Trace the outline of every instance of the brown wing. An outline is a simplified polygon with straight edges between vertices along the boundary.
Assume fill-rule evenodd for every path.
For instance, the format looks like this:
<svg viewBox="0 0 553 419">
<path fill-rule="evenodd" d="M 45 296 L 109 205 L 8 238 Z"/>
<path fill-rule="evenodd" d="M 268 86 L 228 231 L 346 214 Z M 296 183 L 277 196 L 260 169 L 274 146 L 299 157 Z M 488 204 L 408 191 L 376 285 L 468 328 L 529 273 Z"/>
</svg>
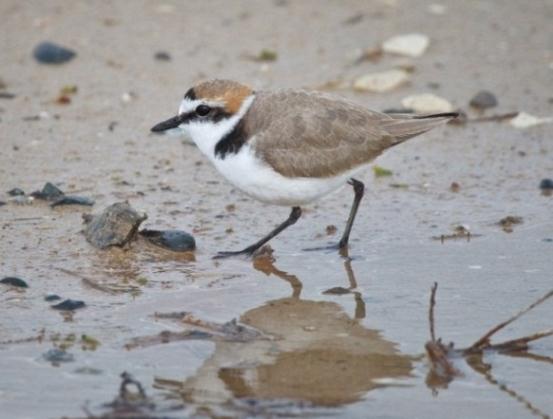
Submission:
<svg viewBox="0 0 553 419">
<path fill-rule="evenodd" d="M 391 116 L 370 110 L 349 101 L 314 92 L 290 91 L 260 92 L 256 96 L 255 106 L 251 108 L 249 121 L 256 121 L 248 126 L 248 131 L 257 133 L 254 141 L 258 156 L 274 167 L 276 171 L 287 177 L 328 177 L 370 162 L 388 148 L 425 131 L 449 119 L 445 117 L 435 118 L 400 115 Z"/>
</svg>

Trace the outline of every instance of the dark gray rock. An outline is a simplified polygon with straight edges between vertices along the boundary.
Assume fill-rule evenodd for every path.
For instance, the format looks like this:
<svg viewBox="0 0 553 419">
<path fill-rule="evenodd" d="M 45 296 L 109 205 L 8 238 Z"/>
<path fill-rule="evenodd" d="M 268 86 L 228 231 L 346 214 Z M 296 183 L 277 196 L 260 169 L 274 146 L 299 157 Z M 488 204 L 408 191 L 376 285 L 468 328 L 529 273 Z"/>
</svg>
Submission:
<svg viewBox="0 0 553 419">
<path fill-rule="evenodd" d="M 143 213 L 139 213 L 135 210 L 126 202 L 120 202 L 112 205 L 105 209 L 101 214 L 94 216 L 87 216 L 84 221 L 88 223 L 84 232 L 87 241 L 97 248 L 104 249 L 113 246 L 124 246 L 135 238 L 140 225 L 148 216 Z"/>
<path fill-rule="evenodd" d="M 15 287 L 24 288 L 28 288 L 28 284 L 23 280 L 19 278 L 15 277 L 4 277 L 4 278 L 0 280 L 0 283 L 7 285 L 10 285 Z"/>
<path fill-rule="evenodd" d="M 25 195 L 25 192 L 21 189 L 16 187 L 8 191 L 8 195 L 13 197 L 14 196 L 20 196 Z"/>
<path fill-rule="evenodd" d="M 50 294 L 44 297 L 44 299 L 45 301 L 50 302 L 61 300 L 61 297 L 58 295 L 54 294 Z"/>
<path fill-rule="evenodd" d="M 67 299 L 62 302 L 52 306 L 50 306 L 54 309 L 62 311 L 71 311 L 85 307 L 86 305 L 84 301 L 78 300 Z"/>
<path fill-rule="evenodd" d="M 30 194 L 35 198 L 52 201 L 56 200 L 65 195 L 59 188 L 50 182 L 47 182 L 44 186 L 41 191 L 35 191 Z"/>
<path fill-rule="evenodd" d="M 553 179 L 547 178 L 543 178 L 540 183 L 539 188 L 544 191 L 553 191 Z"/>
<path fill-rule="evenodd" d="M 74 205 L 93 206 L 95 201 L 90 198 L 79 196 L 64 195 L 59 198 L 49 205 L 53 207 L 64 205 Z"/>
<path fill-rule="evenodd" d="M 498 101 L 494 94 L 488 91 L 483 90 L 479 92 L 470 100 L 469 104 L 473 107 L 481 110 L 485 109 L 492 108 L 498 105 Z"/>
<path fill-rule="evenodd" d="M 33 52 L 33 56 L 38 62 L 46 64 L 61 64 L 67 62 L 71 60 L 76 56 L 76 52 L 65 47 L 55 44 L 51 42 L 43 42 L 36 46 Z"/>
<path fill-rule="evenodd" d="M 159 51 L 155 53 L 154 58 L 159 61 L 169 61 L 171 60 L 171 56 L 168 52 L 164 51 Z"/>
<path fill-rule="evenodd" d="M 152 243 L 166 249 L 178 252 L 182 252 L 195 250 L 196 246 L 194 237 L 188 233 L 178 230 L 168 230 L 162 231 L 145 229 L 139 232 L 145 238 Z"/>
<path fill-rule="evenodd" d="M 45 352 L 42 356 L 45 360 L 54 364 L 58 364 L 62 363 L 73 362 L 75 356 L 63 350 L 57 348 L 53 348 Z"/>
</svg>

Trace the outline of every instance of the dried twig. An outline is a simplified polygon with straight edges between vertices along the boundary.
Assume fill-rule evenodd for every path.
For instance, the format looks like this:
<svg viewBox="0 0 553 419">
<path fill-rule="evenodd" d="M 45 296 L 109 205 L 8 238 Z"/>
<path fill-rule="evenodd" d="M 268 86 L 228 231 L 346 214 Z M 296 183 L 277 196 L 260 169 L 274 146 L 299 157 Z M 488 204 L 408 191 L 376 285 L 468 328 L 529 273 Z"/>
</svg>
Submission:
<svg viewBox="0 0 553 419">
<path fill-rule="evenodd" d="M 434 310 L 436 302 L 435 301 L 435 297 L 438 285 L 435 281 L 431 289 L 430 305 L 429 310 L 429 322 L 431 341 L 434 342 L 436 341 L 435 334 L 435 329 Z"/>
<path fill-rule="evenodd" d="M 549 292 L 529 306 L 507 320 L 497 325 L 491 329 L 479 339 L 468 348 L 463 351 L 466 353 L 471 353 L 480 351 L 487 348 L 491 346 L 490 342 L 490 338 L 496 333 L 528 312 L 548 299 L 553 295 L 553 290 L 549 291 Z M 528 341 L 538 339 L 542 337 L 548 336 L 551 334 L 545 334 L 547 335 L 537 337 L 537 338 L 528 340 Z M 520 340 L 527 339 L 525 338 L 521 338 L 513 341 L 514 342 Z"/>
</svg>

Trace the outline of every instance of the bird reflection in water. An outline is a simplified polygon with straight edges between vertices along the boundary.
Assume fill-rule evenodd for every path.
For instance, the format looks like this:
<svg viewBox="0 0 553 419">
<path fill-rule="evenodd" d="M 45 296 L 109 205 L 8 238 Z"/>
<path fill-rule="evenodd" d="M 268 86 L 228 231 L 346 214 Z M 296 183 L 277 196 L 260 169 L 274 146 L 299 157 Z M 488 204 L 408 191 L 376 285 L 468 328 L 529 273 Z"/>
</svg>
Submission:
<svg viewBox="0 0 553 419">
<path fill-rule="evenodd" d="M 254 268 L 268 275 L 274 275 L 290 283 L 293 296 L 269 301 L 259 307 L 249 310 L 241 316 L 240 322 L 276 338 L 272 340 L 255 340 L 247 342 L 216 341 L 214 352 L 192 376 L 181 382 L 159 379 L 157 387 L 171 388 L 187 401 L 198 403 L 222 403 L 237 398 L 253 398 L 259 400 L 285 399 L 306 401 L 315 405 L 335 407 L 357 401 L 368 391 L 400 383 L 401 379 L 409 376 L 412 369 L 412 358 L 399 352 L 395 344 L 383 338 L 379 331 L 365 328 L 359 320 L 365 316 L 365 307 L 360 293 L 355 291 L 356 285 L 350 259 L 346 259 L 345 266 L 351 286 L 342 293 L 349 292 L 355 299 L 357 305 L 353 319 L 345 313 L 340 305 L 334 302 L 306 300 L 300 298 L 302 284 L 296 276 L 280 270 L 274 264 L 271 256 L 257 258 L 254 262 Z"/>
</svg>

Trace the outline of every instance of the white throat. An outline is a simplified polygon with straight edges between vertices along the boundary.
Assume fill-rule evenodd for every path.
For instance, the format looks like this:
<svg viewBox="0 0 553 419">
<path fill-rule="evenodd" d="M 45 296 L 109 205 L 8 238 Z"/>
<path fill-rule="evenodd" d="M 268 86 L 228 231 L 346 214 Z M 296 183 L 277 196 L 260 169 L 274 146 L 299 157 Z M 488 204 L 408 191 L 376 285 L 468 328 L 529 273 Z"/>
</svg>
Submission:
<svg viewBox="0 0 553 419">
<path fill-rule="evenodd" d="M 216 159 L 215 152 L 215 146 L 222 138 L 233 130 L 236 125 L 246 113 L 255 99 L 255 95 L 253 93 L 244 100 L 238 112 L 229 118 L 223 119 L 216 123 L 209 121 L 205 121 L 197 120 L 181 126 L 182 130 L 189 135 L 200 150 L 213 161 Z M 191 101 L 185 98 L 181 104 L 179 113 L 186 109 L 192 109 L 200 103 L 199 101 Z"/>
</svg>

